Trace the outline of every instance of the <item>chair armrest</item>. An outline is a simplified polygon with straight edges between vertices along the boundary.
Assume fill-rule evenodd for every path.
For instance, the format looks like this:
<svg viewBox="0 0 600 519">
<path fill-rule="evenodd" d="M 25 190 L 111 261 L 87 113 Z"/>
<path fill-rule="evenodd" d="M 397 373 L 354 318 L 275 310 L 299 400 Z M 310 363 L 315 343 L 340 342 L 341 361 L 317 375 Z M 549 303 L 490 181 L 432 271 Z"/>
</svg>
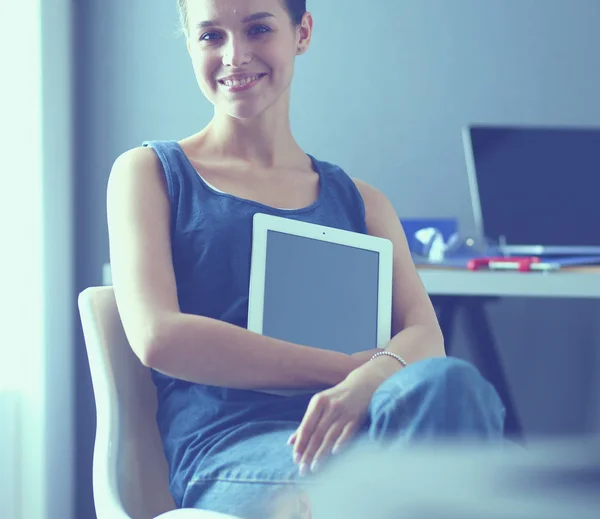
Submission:
<svg viewBox="0 0 600 519">
<path fill-rule="evenodd" d="M 239 518 L 232 516 L 214 512 L 196 509 L 186 508 L 184 509 L 179 509 L 167 512 L 154 519 L 239 519 Z"/>
</svg>

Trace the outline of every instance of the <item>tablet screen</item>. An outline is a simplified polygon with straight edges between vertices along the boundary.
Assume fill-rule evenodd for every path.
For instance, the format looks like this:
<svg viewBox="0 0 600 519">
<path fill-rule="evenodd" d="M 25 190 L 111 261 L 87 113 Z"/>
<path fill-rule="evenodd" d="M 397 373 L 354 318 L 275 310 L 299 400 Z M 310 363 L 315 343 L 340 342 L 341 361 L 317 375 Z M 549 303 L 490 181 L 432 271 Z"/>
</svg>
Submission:
<svg viewBox="0 0 600 519">
<path fill-rule="evenodd" d="M 372 251 L 269 230 L 267 236 L 263 319 L 263 334 L 298 344 L 351 353 L 377 347 L 379 259 L 379 253 Z"/>
</svg>

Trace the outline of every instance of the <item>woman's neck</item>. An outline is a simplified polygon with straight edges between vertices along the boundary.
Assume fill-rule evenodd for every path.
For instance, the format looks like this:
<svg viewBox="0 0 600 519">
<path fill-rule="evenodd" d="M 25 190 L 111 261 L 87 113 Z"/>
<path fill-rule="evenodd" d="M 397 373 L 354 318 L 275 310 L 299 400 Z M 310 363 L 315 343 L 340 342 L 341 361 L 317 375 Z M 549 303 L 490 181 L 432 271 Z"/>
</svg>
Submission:
<svg viewBox="0 0 600 519">
<path fill-rule="evenodd" d="M 251 119 L 237 119 L 228 115 L 215 114 L 214 118 L 200 134 L 205 148 L 216 154 L 245 161 L 260 167 L 269 168 L 289 167 L 306 160 L 306 156 L 296 142 L 291 132 L 288 110 L 282 115 L 275 110 L 267 110 L 258 117 Z"/>
</svg>

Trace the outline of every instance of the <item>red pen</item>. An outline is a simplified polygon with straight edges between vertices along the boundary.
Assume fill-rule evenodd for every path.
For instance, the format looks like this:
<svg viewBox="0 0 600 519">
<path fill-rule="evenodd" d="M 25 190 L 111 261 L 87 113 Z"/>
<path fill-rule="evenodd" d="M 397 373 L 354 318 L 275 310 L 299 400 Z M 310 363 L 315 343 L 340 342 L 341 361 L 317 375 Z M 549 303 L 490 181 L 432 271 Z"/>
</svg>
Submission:
<svg viewBox="0 0 600 519">
<path fill-rule="evenodd" d="M 558 268 L 557 264 L 549 263 L 543 263 L 541 258 L 537 257 L 484 257 L 470 260 L 467 265 L 468 269 L 473 271 L 485 268 L 492 270 L 516 270 L 520 272 L 528 272 L 534 270 L 554 270 Z"/>
</svg>

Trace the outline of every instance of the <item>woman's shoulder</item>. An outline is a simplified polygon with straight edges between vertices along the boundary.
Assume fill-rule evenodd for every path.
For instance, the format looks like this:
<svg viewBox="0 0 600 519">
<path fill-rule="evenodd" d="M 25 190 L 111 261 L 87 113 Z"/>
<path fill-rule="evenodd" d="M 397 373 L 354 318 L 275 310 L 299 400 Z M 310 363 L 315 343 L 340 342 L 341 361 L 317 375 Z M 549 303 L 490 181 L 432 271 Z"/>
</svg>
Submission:
<svg viewBox="0 0 600 519">
<path fill-rule="evenodd" d="M 149 170 L 154 170 L 158 172 L 160 168 L 160 162 L 157 155 L 151 148 L 140 146 L 128 150 L 120 154 L 114 161 L 111 172 L 111 177 L 120 176 L 135 176 Z"/>
<path fill-rule="evenodd" d="M 387 197 L 383 193 L 382 191 L 374 187 L 363 180 L 355 177 L 351 177 L 353 182 L 363 198 L 366 204 L 376 205 L 387 201 Z"/>
<path fill-rule="evenodd" d="M 391 225 L 398 220 L 396 212 L 391 202 L 385 194 L 380 190 L 360 179 L 352 178 L 363 200 L 365 211 L 365 219 L 367 227 L 371 231 L 379 229 L 386 229 Z"/>
<path fill-rule="evenodd" d="M 322 161 L 318 161 L 320 167 L 334 175 L 339 179 L 346 179 L 346 183 L 350 185 L 360 196 L 364 205 L 365 215 L 367 222 L 381 218 L 387 218 L 394 211 L 391 203 L 387 196 L 379 189 L 373 186 L 366 181 L 350 175 L 340 166 L 331 162 Z"/>
<path fill-rule="evenodd" d="M 361 196 L 366 204 L 375 206 L 380 203 L 387 201 L 387 197 L 382 192 L 365 181 L 356 177 L 352 176 L 341 166 L 332 162 L 316 159 L 313 158 L 319 166 L 320 170 L 338 176 L 338 178 L 344 178 L 348 180 Z"/>
<path fill-rule="evenodd" d="M 115 160 L 113 164 L 109 175 L 107 188 L 110 195 L 117 193 L 143 193 L 149 189 L 157 189 L 161 191 L 166 191 L 166 187 L 160 159 L 152 149 L 143 146 L 139 146 L 128 150 L 120 154 Z"/>
<path fill-rule="evenodd" d="M 121 153 L 115 160 L 115 164 L 122 165 L 126 164 L 129 165 L 134 165 L 142 163 L 146 165 L 156 159 L 155 153 L 149 148 L 145 146 L 139 146 L 127 150 Z"/>
</svg>

